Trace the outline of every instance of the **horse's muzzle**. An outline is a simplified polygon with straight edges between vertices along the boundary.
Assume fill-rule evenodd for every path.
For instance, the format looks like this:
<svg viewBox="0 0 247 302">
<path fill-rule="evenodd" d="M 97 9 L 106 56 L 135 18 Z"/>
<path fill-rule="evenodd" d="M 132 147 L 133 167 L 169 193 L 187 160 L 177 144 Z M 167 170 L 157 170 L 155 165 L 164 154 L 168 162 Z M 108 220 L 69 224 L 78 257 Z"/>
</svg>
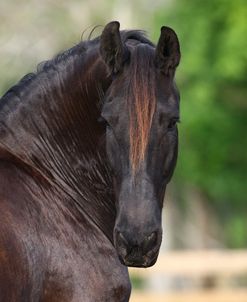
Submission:
<svg viewBox="0 0 247 302">
<path fill-rule="evenodd" d="M 127 266 L 134 267 L 148 267 L 152 266 L 156 262 L 158 255 L 161 239 L 161 234 L 157 231 L 153 232 L 149 235 L 144 237 L 140 244 L 136 241 L 128 239 L 122 232 L 116 231 L 115 236 L 115 244 L 121 263 Z"/>
</svg>

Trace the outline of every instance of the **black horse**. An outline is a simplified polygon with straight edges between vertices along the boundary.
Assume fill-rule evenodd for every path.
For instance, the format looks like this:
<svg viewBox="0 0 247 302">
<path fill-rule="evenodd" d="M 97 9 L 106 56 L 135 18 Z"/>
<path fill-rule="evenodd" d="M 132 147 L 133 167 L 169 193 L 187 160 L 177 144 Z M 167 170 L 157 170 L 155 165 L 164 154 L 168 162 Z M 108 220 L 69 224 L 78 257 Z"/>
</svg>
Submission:
<svg viewBox="0 0 247 302">
<path fill-rule="evenodd" d="M 141 31 L 119 31 L 119 22 L 110 22 L 104 29 L 99 38 L 81 43 L 51 60 L 39 65 L 37 72 L 26 76 L 0 99 L 0 302 L 7 302 L 51 302 L 80 301 L 84 302 L 129 301 L 130 285 L 127 266 L 149 267 L 155 263 L 161 242 L 161 212 L 166 186 L 172 176 L 177 156 L 178 137 L 176 124 L 179 119 L 179 94 L 174 82 L 174 73 L 180 59 L 179 43 L 175 32 L 167 27 L 162 27 L 157 47 L 152 44 Z"/>
</svg>

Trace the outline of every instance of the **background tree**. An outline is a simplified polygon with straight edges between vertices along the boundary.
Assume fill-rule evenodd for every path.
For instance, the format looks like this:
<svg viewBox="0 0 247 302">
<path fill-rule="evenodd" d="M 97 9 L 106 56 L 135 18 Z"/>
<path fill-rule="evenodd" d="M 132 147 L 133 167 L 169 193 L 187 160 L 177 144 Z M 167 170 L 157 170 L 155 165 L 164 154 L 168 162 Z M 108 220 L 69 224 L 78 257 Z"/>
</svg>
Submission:
<svg viewBox="0 0 247 302">
<path fill-rule="evenodd" d="M 247 204 L 246 200 L 247 166 L 247 130 L 246 126 L 247 116 L 247 102 L 246 98 L 247 86 L 247 24 L 246 20 L 247 12 L 247 6 L 246 1 L 242 0 L 231 1 L 215 0 L 201 2 L 196 0 L 182 0 L 171 2 L 169 7 L 157 11 L 153 17 L 154 28 L 165 22 L 175 29 L 180 37 L 182 57 L 181 63 L 178 73 L 178 81 L 182 94 L 181 107 L 180 154 L 175 182 L 181 199 L 188 187 L 194 186 L 199 189 L 213 207 L 221 224 L 226 245 L 232 247 L 244 247 L 247 243 Z"/>
</svg>

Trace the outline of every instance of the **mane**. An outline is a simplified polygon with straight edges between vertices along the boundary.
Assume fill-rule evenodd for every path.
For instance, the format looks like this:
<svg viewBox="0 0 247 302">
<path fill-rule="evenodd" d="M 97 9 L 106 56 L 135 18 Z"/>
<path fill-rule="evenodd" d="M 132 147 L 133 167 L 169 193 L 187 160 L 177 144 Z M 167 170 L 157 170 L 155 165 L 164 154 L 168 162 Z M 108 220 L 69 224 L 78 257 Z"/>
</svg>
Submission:
<svg viewBox="0 0 247 302">
<path fill-rule="evenodd" d="M 50 78 L 49 73 L 53 74 L 55 70 L 60 78 L 61 71 L 58 65 L 66 65 L 66 63 L 73 65 L 74 58 L 80 56 L 81 60 L 82 60 L 88 49 L 89 49 L 99 44 L 100 36 L 92 40 L 83 41 L 71 48 L 63 52 L 58 54 L 50 60 L 44 61 L 38 64 L 36 71 L 26 75 L 15 85 L 10 88 L 0 99 L 0 122 L 5 119 L 7 114 L 11 113 L 23 103 L 23 96 L 26 92 L 37 88 L 39 89 L 43 82 L 47 85 L 47 81 L 44 81 L 45 77 Z M 138 154 L 141 154 L 141 158 L 143 160 L 148 133 L 148 129 L 145 125 L 148 118 L 151 120 L 151 116 L 148 115 L 149 110 L 145 106 L 150 107 L 148 93 L 148 83 L 149 79 L 144 80 L 144 76 L 146 68 L 143 68 L 147 63 L 148 55 L 142 63 L 140 57 L 134 53 L 135 59 L 135 67 L 134 65 L 135 75 L 132 74 L 130 83 L 136 86 L 132 90 L 135 96 L 135 104 L 129 104 L 130 112 L 134 113 L 130 117 L 131 127 L 130 131 L 131 153 L 131 161 L 135 167 L 138 165 Z M 135 43 L 154 46 L 152 42 L 146 37 L 146 33 L 141 30 L 124 30 L 120 32 L 123 43 L 124 42 L 131 41 Z M 139 137 L 138 130 L 141 134 L 141 143 L 139 139 L 134 143 L 134 137 Z M 146 101 L 141 103 L 141 97 Z M 142 77 L 140 70 L 143 69 L 143 75 Z M 139 111 L 142 107 L 143 112 Z M 136 127 L 134 122 L 134 121 L 136 121 Z M 48 85 L 50 85 L 49 80 Z"/>
<path fill-rule="evenodd" d="M 84 213 L 87 208 L 87 213 L 96 224 L 107 229 L 106 233 L 111 236 L 110 230 L 114 220 L 113 206 L 114 202 L 111 173 L 104 156 L 104 151 L 97 147 L 99 137 L 103 131 L 102 125 L 96 122 L 100 112 L 101 100 L 95 100 L 96 96 L 103 96 L 100 87 L 96 87 L 89 75 L 87 75 L 88 63 L 86 59 L 86 54 L 97 48 L 101 37 L 88 41 L 83 41 L 69 50 L 59 54 L 52 59 L 39 64 L 35 72 L 25 75 L 17 84 L 10 88 L 0 100 L 0 147 L 6 149 L 11 155 L 11 159 L 20 166 L 24 166 L 33 175 L 34 171 L 43 175 L 57 184 L 72 196 L 75 194 L 74 200 L 80 200 L 79 209 Z M 134 166 L 138 165 L 138 153 L 143 159 L 154 108 L 150 100 L 153 100 L 153 95 L 148 88 L 153 76 L 146 73 L 147 67 L 151 66 L 149 49 L 152 44 L 141 30 L 120 31 L 123 42 L 140 44 L 133 54 L 133 67 L 135 71 L 130 80 L 128 99 L 130 111 L 131 135 L 131 159 Z M 71 85 L 79 85 L 79 90 L 75 96 L 72 91 L 68 91 Z M 97 207 L 104 208 L 104 214 L 97 216 Z M 144 55 L 138 56 L 140 45 L 144 45 Z M 57 129 L 67 129 L 59 134 Z M 64 116 L 57 115 L 58 109 Z M 110 222 L 105 224 L 102 217 Z M 25 141 L 21 139 L 29 135 Z M 134 101 L 129 98 L 134 95 Z M 134 138 L 140 138 L 136 142 Z M 94 201 L 89 204 L 89 200 Z"/>
<path fill-rule="evenodd" d="M 99 43 L 100 37 L 97 37 L 96 39 L 83 41 L 71 48 L 63 52 L 58 54 L 50 60 L 44 61 L 38 64 L 36 71 L 31 73 L 26 74 L 23 78 L 21 78 L 19 82 L 7 90 L 5 94 L 0 98 L 0 112 L 3 107 L 14 98 L 21 95 L 22 90 L 29 86 L 32 82 L 36 80 L 38 76 L 42 73 L 46 73 L 60 63 L 65 61 L 69 58 L 74 56 L 78 54 L 82 57 L 88 48 Z M 135 40 L 142 43 L 146 44 L 153 45 L 151 41 L 146 37 L 145 31 L 139 30 L 124 30 L 120 32 L 123 43 L 129 40 Z"/>
<path fill-rule="evenodd" d="M 88 41 L 84 41 L 73 47 L 63 52 L 58 54 L 53 58 L 50 60 L 44 61 L 38 64 L 37 67 L 36 71 L 27 74 L 21 78 L 19 82 L 13 86 L 9 88 L 6 92 L 0 99 L 0 113 L 3 108 L 6 104 L 7 106 L 9 102 L 17 97 L 21 98 L 21 97 L 23 90 L 27 89 L 41 74 L 45 74 L 49 73 L 50 70 L 56 68 L 57 65 L 64 62 L 77 54 L 79 54 L 83 56 L 83 54 L 88 47 L 89 45 Z"/>
<path fill-rule="evenodd" d="M 132 55 L 132 68 L 133 72 L 130 76 L 128 92 L 126 96 L 129 110 L 130 134 L 130 159 L 132 166 L 132 170 L 135 171 L 140 163 L 144 158 L 149 132 L 151 127 L 152 119 L 155 108 L 155 103 L 154 90 L 149 88 L 154 86 L 154 76 L 152 72 L 153 69 L 151 57 L 150 46 L 154 46 L 146 36 L 146 32 L 139 30 L 125 30 L 120 32 L 122 41 L 125 43 L 129 41 L 133 44 L 137 45 Z M 70 49 L 60 53 L 50 60 L 42 62 L 37 66 L 37 70 L 24 76 L 20 81 L 6 92 L 0 100 L 0 123 L 5 119 L 7 114 L 13 112 L 20 105 L 24 102 L 23 95 L 28 91 L 32 91 L 38 89 L 42 86 L 52 85 L 52 78 L 50 83 L 46 78 L 51 78 L 51 74 L 57 73 L 60 81 L 65 81 L 60 76 L 62 72 L 60 66 L 73 65 L 76 57 L 80 57 L 82 61 L 87 51 L 99 44 L 100 37 L 94 38 L 96 39 L 83 41 Z M 89 110 L 86 105 L 84 110 Z M 77 72 L 83 72 L 83 70 Z"/>
</svg>

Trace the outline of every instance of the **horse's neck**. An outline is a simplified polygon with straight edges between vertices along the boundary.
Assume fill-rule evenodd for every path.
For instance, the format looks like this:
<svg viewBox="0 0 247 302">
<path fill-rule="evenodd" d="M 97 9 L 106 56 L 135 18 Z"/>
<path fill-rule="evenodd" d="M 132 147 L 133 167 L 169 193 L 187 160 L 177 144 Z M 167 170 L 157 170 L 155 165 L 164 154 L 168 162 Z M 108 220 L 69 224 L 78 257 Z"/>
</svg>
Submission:
<svg viewBox="0 0 247 302">
<path fill-rule="evenodd" d="M 67 143 L 67 140 L 73 137 L 73 141 L 79 139 L 78 135 L 83 134 L 83 130 L 94 131 L 85 127 L 91 128 L 95 125 L 92 121 L 97 113 L 97 109 L 96 104 L 99 97 L 96 87 L 100 88 L 100 81 L 90 81 L 91 70 L 94 68 L 94 62 L 88 63 L 93 55 L 87 59 L 86 58 L 68 59 L 66 64 L 61 62 L 51 66 L 45 71 L 38 73 L 31 82 L 24 85 L 19 93 L 11 96 L 3 108 L 0 112 L 0 142 L 5 148 L 13 153 L 20 158 L 35 163 L 33 157 L 39 155 L 39 159 L 43 157 L 49 158 L 48 149 L 44 150 L 45 146 L 53 149 L 57 147 L 56 144 Z M 95 138 L 94 134 L 87 143 L 89 145 Z M 63 152 L 67 146 L 63 146 Z M 39 154 L 41 148 L 43 153 Z"/>
<path fill-rule="evenodd" d="M 19 162 L 24 167 L 30 169 L 32 175 L 34 171 L 48 179 L 51 183 L 64 189 L 77 203 L 78 210 L 87 215 L 101 228 L 105 227 L 105 219 L 108 223 L 106 232 L 110 232 L 114 218 L 114 208 L 111 190 L 111 176 L 105 163 L 104 152 L 99 145 L 103 130 L 97 123 L 99 108 L 100 98 L 109 84 L 105 81 L 106 74 L 105 67 L 98 57 L 96 49 L 86 56 L 68 59 L 66 64 L 59 63 L 54 68 L 42 73 L 38 74 L 36 80 L 33 80 L 23 92 L 16 108 L 13 112 L 8 113 L 8 107 L 5 114 L 0 115 L 0 157 L 5 155 L 10 159 Z"/>
</svg>

